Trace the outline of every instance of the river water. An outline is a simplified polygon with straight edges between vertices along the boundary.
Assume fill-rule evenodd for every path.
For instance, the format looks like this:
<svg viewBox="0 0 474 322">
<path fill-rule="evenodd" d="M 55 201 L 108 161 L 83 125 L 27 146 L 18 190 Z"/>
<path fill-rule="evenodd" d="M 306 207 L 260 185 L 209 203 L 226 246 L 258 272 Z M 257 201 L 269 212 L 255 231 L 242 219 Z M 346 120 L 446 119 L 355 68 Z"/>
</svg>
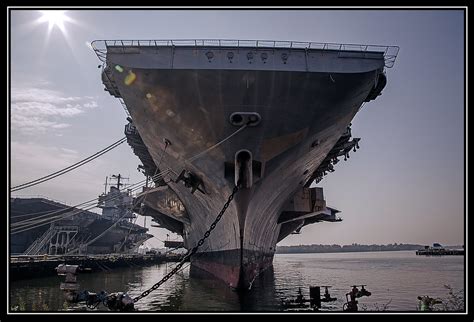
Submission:
<svg viewBox="0 0 474 322">
<path fill-rule="evenodd" d="M 345 295 L 354 284 L 367 284 L 366 289 L 372 292 L 371 296 L 358 299 L 360 309 L 371 311 L 417 311 L 417 296 L 428 295 L 432 297 L 448 298 L 448 289 L 443 285 L 450 285 L 455 292 L 464 290 L 464 256 L 416 256 L 414 251 L 398 251 L 396 252 L 369 252 L 314 254 L 275 254 L 273 267 L 257 278 L 251 291 L 245 294 L 236 293 L 219 281 L 190 275 L 189 263 L 185 264 L 185 268 L 148 296 L 136 303 L 135 308 L 140 311 L 189 311 L 194 312 L 223 311 L 238 312 L 261 311 L 282 311 L 281 302 L 283 298 L 295 298 L 300 287 L 304 297 L 309 298 L 309 285 L 331 285 L 330 292 L 332 297 L 336 297 L 337 301 L 323 304 L 323 310 L 334 311 L 342 311 L 342 307 L 345 302 Z M 93 291 L 105 290 L 109 292 L 126 291 L 133 297 L 150 287 L 172 268 L 176 263 L 166 263 L 153 266 L 115 269 L 114 271 L 78 275 L 78 281 L 82 289 Z M 21 310 L 74 311 L 86 310 L 84 306 L 66 304 L 59 286 L 64 277 L 53 276 L 41 278 L 17 281 L 10 283 L 10 307 L 18 306 Z M 96 310 L 108 310 L 100 304 Z"/>
</svg>

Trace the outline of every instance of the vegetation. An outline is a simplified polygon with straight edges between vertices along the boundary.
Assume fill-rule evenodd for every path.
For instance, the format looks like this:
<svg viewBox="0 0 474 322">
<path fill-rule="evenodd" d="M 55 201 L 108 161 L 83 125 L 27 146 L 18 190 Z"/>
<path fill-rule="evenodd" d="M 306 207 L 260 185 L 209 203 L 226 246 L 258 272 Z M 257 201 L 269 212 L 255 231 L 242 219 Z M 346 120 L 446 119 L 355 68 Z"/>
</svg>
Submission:
<svg viewBox="0 0 474 322">
<path fill-rule="evenodd" d="M 27 309 L 25 300 L 24 300 L 22 296 L 18 296 L 18 301 L 16 305 L 11 305 L 10 307 L 10 311 L 15 312 L 21 312 L 30 311 L 30 309 Z M 50 309 L 49 305 L 45 302 L 33 301 L 31 304 L 31 311 L 50 311 Z"/>
<path fill-rule="evenodd" d="M 424 311 L 440 311 L 461 312 L 465 311 L 465 306 L 464 291 L 463 289 L 456 291 L 449 285 L 443 285 L 448 291 L 448 296 L 445 298 L 432 298 L 428 296 L 418 297 L 419 303 L 417 310 Z"/>
<path fill-rule="evenodd" d="M 26 304 L 22 297 L 19 297 L 18 304 L 10 307 L 10 310 L 13 311 L 26 311 Z"/>
<path fill-rule="evenodd" d="M 361 307 L 361 311 L 387 311 L 389 310 L 389 306 L 392 301 L 392 299 L 390 299 L 387 303 L 379 305 L 378 303 L 375 303 L 373 307 L 370 308 L 366 306 L 368 305 L 362 304 Z"/>
<path fill-rule="evenodd" d="M 448 297 L 442 301 L 443 309 L 445 311 L 464 311 L 465 307 L 464 290 L 454 291 L 452 287 L 449 285 L 445 285 L 445 288 L 447 288 L 449 292 L 448 293 Z"/>
<path fill-rule="evenodd" d="M 343 246 L 335 244 L 331 245 L 314 244 L 310 245 L 286 246 L 277 246 L 277 253 L 325 253 L 348 252 L 361 252 L 384 251 L 391 251 L 412 250 L 416 250 L 420 249 L 424 247 L 423 245 L 413 244 L 397 244 L 397 243 L 385 245 L 379 245 L 375 244 L 369 245 L 363 245 L 355 243 L 349 245 L 343 245 Z"/>
</svg>

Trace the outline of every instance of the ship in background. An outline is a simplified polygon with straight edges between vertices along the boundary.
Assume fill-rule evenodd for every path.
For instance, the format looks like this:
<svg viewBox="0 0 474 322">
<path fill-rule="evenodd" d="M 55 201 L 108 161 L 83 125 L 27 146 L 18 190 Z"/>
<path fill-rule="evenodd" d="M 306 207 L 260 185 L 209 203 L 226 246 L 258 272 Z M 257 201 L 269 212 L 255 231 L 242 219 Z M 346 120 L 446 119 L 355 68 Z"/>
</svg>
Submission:
<svg viewBox="0 0 474 322">
<path fill-rule="evenodd" d="M 33 198 L 25 198 L 15 197 L 10 199 L 11 226 L 10 237 L 10 254 L 15 255 L 32 255 L 93 254 L 128 253 L 137 252 L 139 246 L 153 236 L 147 233 L 148 229 L 134 223 L 136 216 L 133 212 L 133 199 L 129 191 L 121 191 L 121 174 L 110 176 L 117 181 L 116 185 L 111 184 L 109 192 L 101 194 L 98 199 L 97 207 L 102 208 L 102 215 L 96 213 L 66 205 L 62 203 L 41 197 Z M 105 190 L 107 192 L 107 182 Z"/>
<path fill-rule="evenodd" d="M 250 288 L 256 277 L 272 264 L 277 243 L 307 225 L 323 221 L 341 221 L 336 215 L 339 211 L 326 205 L 321 188 L 311 186 L 333 170 L 340 158 L 349 159 L 349 151 L 359 148 L 359 138 L 352 138 L 350 123 L 363 104 L 377 98 L 386 84 L 385 68 L 393 66 L 399 48 L 394 46 L 339 45 L 303 42 L 216 40 L 133 40 L 93 41 L 93 48 L 103 64 L 102 79 L 106 91 L 121 101 L 129 116 L 125 131 L 130 146 L 142 162 L 145 174 L 154 179 L 155 188 L 148 188 L 142 202 L 143 214 L 150 216 L 163 227 L 181 235 L 187 249 L 194 247 L 209 228 L 237 183 L 243 184 L 233 201 L 209 237 L 191 259 L 192 266 L 208 272 L 235 288 Z"/>
</svg>

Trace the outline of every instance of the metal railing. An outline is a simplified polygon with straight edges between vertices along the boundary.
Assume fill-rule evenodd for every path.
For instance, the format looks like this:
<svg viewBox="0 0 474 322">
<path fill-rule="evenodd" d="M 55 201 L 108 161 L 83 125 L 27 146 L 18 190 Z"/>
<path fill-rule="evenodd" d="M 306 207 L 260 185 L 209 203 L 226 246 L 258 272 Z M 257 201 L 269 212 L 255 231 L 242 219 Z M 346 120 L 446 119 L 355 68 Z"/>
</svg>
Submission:
<svg viewBox="0 0 474 322">
<path fill-rule="evenodd" d="M 111 80 L 109 75 L 106 69 L 107 68 L 106 64 L 103 64 L 102 67 L 102 74 L 107 78 L 109 85 L 109 86 L 113 86 L 114 82 Z M 126 116 L 129 117 L 131 116 L 129 112 L 123 99 L 124 98 L 118 97 L 117 97 L 122 107 L 125 112 Z M 95 49 L 94 50 L 101 61 L 105 62 L 105 57 L 106 53 L 104 54 L 104 58 L 103 61 Z M 107 86 L 108 85 L 104 84 L 106 87 L 107 89 Z"/>
<path fill-rule="evenodd" d="M 234 48 L 291 49 L 320 50 L 337 51 L 376 52 L 382 52 L 385 60 L 385 67 L 392 68 L 394 64 L 399 51 L 399 46 L 373 45 L 349 44 L 290 41 L 260 40 L 235 40 L 213 39 L 198 39 L 188 40 L 184 39 L 182 40 L 94 40 L 91 45 L 96 54 L 101 61 L 105 62 L 108 47 L 119 47 L 123 48 L 125 54 L 125 48 L 136 47 L 230 47 Z"/>
<path fill-rule="evenodd" d="M 30 245 L 27 249 L 23 254 L 24 255 L 38 255 L 42 248 L 44 248 L 56 231 L 54 224 L 53 223 L 47 231 L 46 231 Z"/>
</svg>

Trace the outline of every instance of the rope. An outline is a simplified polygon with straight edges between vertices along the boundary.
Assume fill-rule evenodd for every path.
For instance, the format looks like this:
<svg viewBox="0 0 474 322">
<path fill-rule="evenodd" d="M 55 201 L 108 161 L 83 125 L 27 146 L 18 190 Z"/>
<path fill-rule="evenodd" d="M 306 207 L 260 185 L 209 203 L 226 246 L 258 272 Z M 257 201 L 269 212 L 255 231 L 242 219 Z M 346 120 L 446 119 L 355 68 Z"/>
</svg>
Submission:
<svg viewBox="0 0 474 322">
<path fill-rule="evenodd" d="M 167 148 L 169 144 L 168 141 L 165 141 L 165 147 L 158 163 L 158 165 L 156 165 L 156 169 L 153 175 L 153 177 L 157 175 L 158 170 Z M 120 250 L 128 239 L 129 236 L 132 229 L 132 227 L 130 227 L 126 237 L 118 249 L 120 252 Z M 140 202 L 145 205 L 145 201 L 148 195 L 146 193 L 142 201 Z M 138 215 L 143 215 L 139 212 L 142 210 L 141 206 L 138 213 Z M 136 220 L 138 217 L 137 218 L 136 216 L 134 224 L 136 221 Z M 138 204 L 138 200 L 137 198 L 137 202 Z"/>
<path fill-rule="evenodd" d="M 46 213 L 46 214 L 32 218 L 31 218 L 16 222 L 10 225 L 14 227 L 19 226 L 25 226 L 25 227 L 33 222 L 43 222 L 43 217 L 50 217 L 46 219 L 58 218 L 58 216 L 51 217 L 52 215 L 61 213 L 70 208 L 73 212 L 77 208 L 81 206 L 86 206 L 82 210 L 86 211 L 97 207 L 95 202 L 100 198 L 95 198 L 88 201 L 66 208 L 61 209 Z M 133 192 L 141 188 L 141 185 L 145 180 L 134 184 L 128 187 L 127 189 Z M 115 195 L 117 196 L 109 197 L 105 198 L 104 201 L 111 201 L 119 198 L 119 194 Z M 156 179 L 165 175 L 170 172 L 168 170 L 163 172 L 152 178 Z M 31 215 L 45 213 L 44 212 L 32 213 L 28 215 Z M 65 216 L 70 212 L 67 212 L 60 216 Z M 130 187 L 134 187 L 131 190 Z"/>
<path fill-rule="evenodd" d="M 105 148 L 82 160 L 76 163 L 65 168 L 45 176 L 29 182 L 13 187 L 10 189 L 12 193 L 13 192 L 25 189 L 47 181 L 71 171 L 93 160 L 115 148 L 126 141 L 126 136 Z"/>
<path fill-rule="evenodd" d="M 43 220 L 35 221 L 32 223 L 23 224 L 22 227 L 16 228 L 17 230 L 10 234 L 15 234 L 19 233 L 39 227 L 74 215 L 82 211 L 89 210 L 94 208 L 97 206 L 93 205 L 86 209 L 80 209 L 76 212 L 73 211 L 62 215 L 57 219 L 55 218 L 59 216 L 54 216 L 55 220 L 50 221 L 51 218 L 47 218 L 47 222 L 41 223 Z M 238 129 L 228 136 L 207 149 L 192 157 L 183 162 L 191 162 L 197 159 L 203 155 L 214 149 L 242 131 L 248 126 L 249 123 L 243 125 Z M 103 236 L 106 232 L 113 228 L 126 214 L 125 214 L 102 233 L 91 241 L 86 244 L 86 247 Z M 158 176 L 162 177 L 168 173 L 174 171 L 169 167 L 165 172 L 161 172 Z M 74 169 L 73 166 L 81 162 L 76 163 L 76 164 L 62 170 L 56 172 L 50 175 L 50 176 L 66 169 L 71 168 L 71 169 L 63 173 L 65 173 Z M 117 146 L 122 143 L 126 141 L 126 138 L 122 138 L 122 139 L 114 143 Z M 169 146 L 166 144 L 163 154 L 161 156 L 159 163 L 161 163 L 167 147 Z M 49 180 L 55 177 L 39 182 L 35 183 L 29 186 L 35 185 L 48 180 Z M 78 248 L 66 253 L 69 254 L 78 250 Z M 12 188 L 12 189 L 29 184 L 29 183 Z M 110 149 L 101 154 L 101 155 L 113 149 L 109 147 Z M 148 192 L 144 192 L 145 200 Z M 20 190 L 29 187 L 27 186 L 17 190 Z M 84 202 L 78 205 L 83 205 L 88 202 Z M 214 229 L 216 223 L 212 223 L 215 225 L 210 230 Z M 155 175 L 151 178 L 155 178 L 156 179 L 157 175 Z M 45 177 L 35 180 L 36 181 L 43 179 Z M 46 216 L 52 214 L 42 215 L 41 217 Z M 97 154 L 106 149 L 104 149 L 96 153 Z M 32 219 L 28 219 L 24 221 L 29 221 Z M 209 234 L 201 241 L 207 238 Z M 157 165 L 157 169 L 155 172 L 159 170 Z M 189 257 L 194 253 L 192 253 L 187 257 Z M 228 206 L 228 203 L 225 208 L 225 210 Z M 85 163 L 92 161 L 92 159 Z M 94 159 L 99 156 L 98 154 Z M 143 180 L 142 183 L 147 180 Z M 97 198 L 91 200 L 97 200 Z M 22 229 L 26 227 L 30 228 Z M 195 248 L 201 246 L 201 245 L 195 247 Z M 55 176 L 62 175 L 59 174 Z M 234 192 L 231 199 L 232 200 Z M 218 216 L 218 217 L 220 221 L 220 217 Z M 86 159 L 85 160 L 89 159 L 90 157 Z M 38 218 L 33 219 L 37 220 Z M 81 165 L 75 166 L 77 167 Z M 209 233 L 209 231 L 205 233 Z M 36 224 L 40 223 L 39 225 Z M 222 216 L 222 214 L 219 215 Z"/>
<path fill-rule="evenodd" d="M 91 244 L 105 235 L 105 233 L 117 225 L 128 213 L 126 211 L 122 217 L 121 217 L 113 224 L 103 232 L 92 240 L 85 244 L 85 246 L 87 246 Z M 161 157 L 159 163 L 156 167 L 156 168 L 155 172 L 153 176 L 154 178 L 157 174 L 159 165 L 161 162 L 165 153 L 167 146 L 168 148 L 168 143 L 166 143 L 165 148 Z M 127 236 L 124 241 L 120 246 L 119 251 L 128 238 L 129 235 L 132 228 L 131 226 Z M 132 206 L 132 210 L 138 204 L 139 200 L 139 198 L 137 198 L 135 202 Z M 78 248 L 74 249 L 66 254 L 69 254 L 78 250 L 80 249 Z M 142 202 L 143 204 L 148 194 L 146 191 L 145 194 L 144 198 Z"/>
<path fill-rule="evenodd" d="M 103 236 L 111 229 L 117 225 L 120 221 L 122 219 L 129 213 L 125 212 L 120 218 L 109 227 L 105 230 L 99 235 L 84 245 L 82 245 L 86 247 L 88 246 L 94 242 L 99 239 Z M 64 254 L 64 255 L 68 255 L 75 252 L 79 250 L 79 247 L 78 247 Z"/>
<path fill-rule="evenodd" d="M 13 228 L 11 233 L 9 234 L 13 235 L 16 234 L 33 229 L 64 219 L 70 217 L 79 213 L 85 210 L 88 210 L 94 208 L 93 206 L 92 208 L 86 209 L 78 209 L 74 211 L 68 212 L 68 215 L 62 216 L 59 218 L 54 217 L 54 220 L 49 220 L 49 218 L 46 222 L 40 223 L 30 223 L 18 228 Z"/>
<path fill-rule="evenodd" d="M 37 221 L 25 223 L 20 227 L 17 227 L 13 228 L 11 234 L 15 234 L 23 232 L 29 230 L 58 221 L 72 216 L 77 214 L 83 211 L 87 211 L 97 207 L 95 204 L 85 208 L 79 208 L 61 215 L 54 216 L 49 218 L 41 219 Z M 115 198 L 107 199 L 108 200 L 113 200 L 119 197 L 113 197 Z M 146 192 L 142 194 L 147 194 L 150 192 Z M 30 228 L 25 228 L 28 227 Z"/>
<path fill-rule="evenodd" d="M 207 153 L 217 147 L 231 138 L 246 128 L 250 122 L 248 123 L 243 125 L 238 129 L 230 135 L 222 140 L 218 142 L 212 146 L 196 155 L 184 161 L 187 162 L 191 162 L 197 159 L 203 155 Z"/>
<path fill-rule="evenodd" d="M 130 299 L 128 295 L 120 293 L 107 295 L 103 300 L 99 300 L 106 306 L 110 308 L 127 311 L 131 308 L 133 311 L 133 303 L 134 303 L 147 296 L 152 292 L 157 289 L 170 278 L 178 272 L 183 266 L 197 251 L 204 243 L 223 216 L 239 189 L 241 184 L 239 181 L 233 189 L 223 207 L 204 235 L 192 249 L 187 251 L 179 263 L 167 274 L 163 278 L 148 289 L 143 292 L 137 297 L 133 298 L 132 303 L 126 303 L 122 300 L 126 296 Z M 247 123 L 230 135 L 224 139 L 205 150 L 193 157 L 185 161 L 185 163 L 196 160 L 196 159 L 220 145 L 247 127 L 249 123 Z M 127 213 L 125 213 L 120 219 L 100 235 L 95 238 L 86 244 L 86 246 L 100 238 L 109 230 L 117 224 Z M 163 157 L 166 151 L 164 151 L 160 159 L 159 163 L 161 163 Z M 66 255 L 76 251 L 76 249 L 64 254 Z M 143 202 L 149 192 L 145 191 L 145 196 Z M 173 171 L 169 166 L 167 172 Z M 98 304 L 92 307 L 97 307 Z"/>
<path fill-rule="evenodd" d="M 159 281 L 147 290 L 143 292 L 138 296 L 133 299 L 134 303 L 147 296 L 153 291 L 157 289 L 170 278 L 174 275 L 181 269 L 185 262 L 189 260 L 197 251 L 203 244 L 222 217 L 239 189 L 240 185 L 240 181 L 233 189 L 232 193 L 228 198 L 222 209 L 212 224 L 211 224 L 209 229 L 205 232 L 203 237 L 198 241 L 197 245 L 187 252 L 179 263 L 167 274 Z M 249 123 L 242 126 L 237 130 L 233 133 L 224 139 L 193 157 L 185 161 L 186 162 L 194 161 L 195 160 L 204 154 L 210 151 L 223 143 L 232 137 L 240 132 L 247 127 Z"/>
<path fill-rule="evenodd" d="M 89 204 L 94 201 L 98 199 L 99 198 L 95 198 L 95 199 L 90 200 L 77 205 L 69 207 L 51 211 L 52 210 L 33 213 L 32 213 L 22 216 L 32 216 L 38 214 L 44 214 L 40 216 L 36 216 L 33 218 L 25 219 L 11 224 L 12 227 L 21 226 L 25 224 L 26 223 L 37 221 L 43 217 L 47 217 L 52 218 L 52 215 L 57 214 L 58 214 L 65 211 L 77 209 L 80 206 L 84 206 L 85 204 Z M 16 218 L 16 216 L 12 216 L 12 218 Z M 87 207 L 91 205 L 86 206 Z"/>
<path fill-rule="evenodd" d="M 244 124 L 230 135 L 207 149 L 192 157 L 184 161 L 185 163 L 193 161 L 217 147 L 225 142 L 240 132 L 248 126 L 248 124 Z M 163 172 L 159 174 L 152 177 L 152 180 L 156 180 L 171 172 L 175 173 L 168 165 L 168 169 Z M 30 221 L 38 219 L 40 217 L 46 217 L 51 215 L 57 213 L 64 211 L 64 209 L 60 209 L 44 215 L 37 217 L 24 220 L 26 221 Z M 95 198 L 88 201 L 69 207 L 72 209 L 79 207 L 97 200 L 100 198 Z M 12 188 L 12 190 L 20 187 L 34 182 L 46 178 L 44 177 Z M 147 180 L 143 180 L 128 187 L 129 190 L 131 187 L 140 185 Z M 36 213 L 26 214 L 21 216 L 25 216 L 44 213 L 45 212 L 38 212 Z M 161 156 L 159 163 L 161 163 L 164 155 L 164 152 Z M 18 221 L 11 225 L 18 224 L 25 221 Z M 122 139 L 114 143 L 115 144 L 123 140 L 126 140 L 126 138 L 122 138 Z M 58 173 L 68 168 L 64 169 L 56 172 L 51 175 Z M 166 151 L 168 144 L 166 144 L 164 151 Z M 32 185 L 42 183 L 39 182 Z M 75 166 L 73 165 L 67 168 Z M 20 190 L 25 188 L 21 188 Z M 13 190 L 11 191 L 17 191 Z"/>
</svg>

